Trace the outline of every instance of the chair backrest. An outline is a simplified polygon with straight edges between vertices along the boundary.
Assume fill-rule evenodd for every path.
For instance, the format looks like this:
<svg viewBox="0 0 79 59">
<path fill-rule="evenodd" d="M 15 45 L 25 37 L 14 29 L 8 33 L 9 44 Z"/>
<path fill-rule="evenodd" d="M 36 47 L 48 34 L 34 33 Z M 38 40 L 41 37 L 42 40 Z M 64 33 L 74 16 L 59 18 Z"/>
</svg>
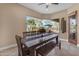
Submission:
<svg viewBox="0 0 79 59">
<path fill-rule="evenodd" d="M 19 36 L 17 35 L 15 36 L 18 48 L 18 55 L 21 56 L 23 55 L 23 52 L 21 40 L 22 38 Z"/>
<path fill-rule="evenodd" d="M 27 32 L 23 32 L 23 37 L 24 39 L 27 35 Z"/>
<path fill-rule="evenodd" d="M 23 37 L 24 39 L 27 35 L 28 36 L 36 35 L 36 32 L 31 32 L 33 31 L 29 32 L 23 32 Z"/>
</svg>

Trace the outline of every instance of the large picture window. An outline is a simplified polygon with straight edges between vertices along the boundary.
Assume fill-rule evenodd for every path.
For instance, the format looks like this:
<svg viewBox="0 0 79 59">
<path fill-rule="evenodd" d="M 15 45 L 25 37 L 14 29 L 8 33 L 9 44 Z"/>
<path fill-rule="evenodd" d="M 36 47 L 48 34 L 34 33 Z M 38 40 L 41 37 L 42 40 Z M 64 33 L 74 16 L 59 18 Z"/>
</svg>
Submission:
<svg viewBox="0 0 79 59">
<path fill-rule="evenodd" d="M 54 21 L 49 19 L 40 19 L 28 16 L 27 16 L 25 20 L 26 28 L 27 33 L 28 32 L 33 31 L 38 31 L 40 29 L 45 29 L 46 32 L 50 31 L 54 32 L 59 33 L 59 22 Z"/>
</svg>

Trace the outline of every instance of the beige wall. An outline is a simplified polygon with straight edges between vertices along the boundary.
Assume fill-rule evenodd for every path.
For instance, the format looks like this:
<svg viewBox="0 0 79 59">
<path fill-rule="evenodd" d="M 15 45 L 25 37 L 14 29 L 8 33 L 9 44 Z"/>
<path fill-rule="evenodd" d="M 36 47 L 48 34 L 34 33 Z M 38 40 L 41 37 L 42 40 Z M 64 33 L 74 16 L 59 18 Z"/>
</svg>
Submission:
<svg viewBox="0 0 79 59">
<path fill-rule="evenodd" d="M 51 18 L 51 14 L 42 14 L 42 19 L 50 19 Z"/>
<path fill-rule="evenodd" d="M 15 44 L 15 40 L 16 42 L 15 38 L 15 34 L 23 35 L 22 34 L 22 32 L 25 31 L 25 26 L 24 19 L 25 21 L 25 16 L 32 16 L 36 17 L 41 18 L 41 15 L 40 14 L 36 12 L 26 8 L 18 4 L 0 4 L 0 48 L 10 45 Z"/>
</svg>

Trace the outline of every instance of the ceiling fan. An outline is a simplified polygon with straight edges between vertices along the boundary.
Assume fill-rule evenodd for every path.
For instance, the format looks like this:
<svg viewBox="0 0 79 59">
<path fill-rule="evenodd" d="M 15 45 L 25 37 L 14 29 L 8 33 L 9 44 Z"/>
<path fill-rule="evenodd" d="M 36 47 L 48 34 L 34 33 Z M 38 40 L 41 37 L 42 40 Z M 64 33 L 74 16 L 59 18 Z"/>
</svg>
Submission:
<svg viewBox="0 0 79 59">
<path fill-rule="evenodd" d="M 47 9 L 48 8 L 49 8 L 50 5 L 58 5 L 60 3 L 40 3 L 37 5 L 45 5 Z"/>
</svg>

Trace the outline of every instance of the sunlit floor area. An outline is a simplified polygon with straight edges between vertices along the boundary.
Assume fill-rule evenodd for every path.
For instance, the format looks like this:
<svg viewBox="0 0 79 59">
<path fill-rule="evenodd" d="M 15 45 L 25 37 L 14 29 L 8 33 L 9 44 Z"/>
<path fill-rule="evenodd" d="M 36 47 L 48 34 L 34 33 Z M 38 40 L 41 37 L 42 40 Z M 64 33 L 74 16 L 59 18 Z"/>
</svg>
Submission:
<svg viewBox="0 0 79 59">
<path fill-rule="evenodd" d="M 61 49 L 60 51 L 58 47 L 56 47 L 46 56 L 79 56 L 79 47 L 77 47 L 74 45 L 65 41 L 60 42 L 63 43 L 61 45 Z M 0 50 L 0 55 L 3 56 L 18 56 L 18 52 L 17 47 L 14 47 L 9 49 L 1 51 Z"/>
</svg>

